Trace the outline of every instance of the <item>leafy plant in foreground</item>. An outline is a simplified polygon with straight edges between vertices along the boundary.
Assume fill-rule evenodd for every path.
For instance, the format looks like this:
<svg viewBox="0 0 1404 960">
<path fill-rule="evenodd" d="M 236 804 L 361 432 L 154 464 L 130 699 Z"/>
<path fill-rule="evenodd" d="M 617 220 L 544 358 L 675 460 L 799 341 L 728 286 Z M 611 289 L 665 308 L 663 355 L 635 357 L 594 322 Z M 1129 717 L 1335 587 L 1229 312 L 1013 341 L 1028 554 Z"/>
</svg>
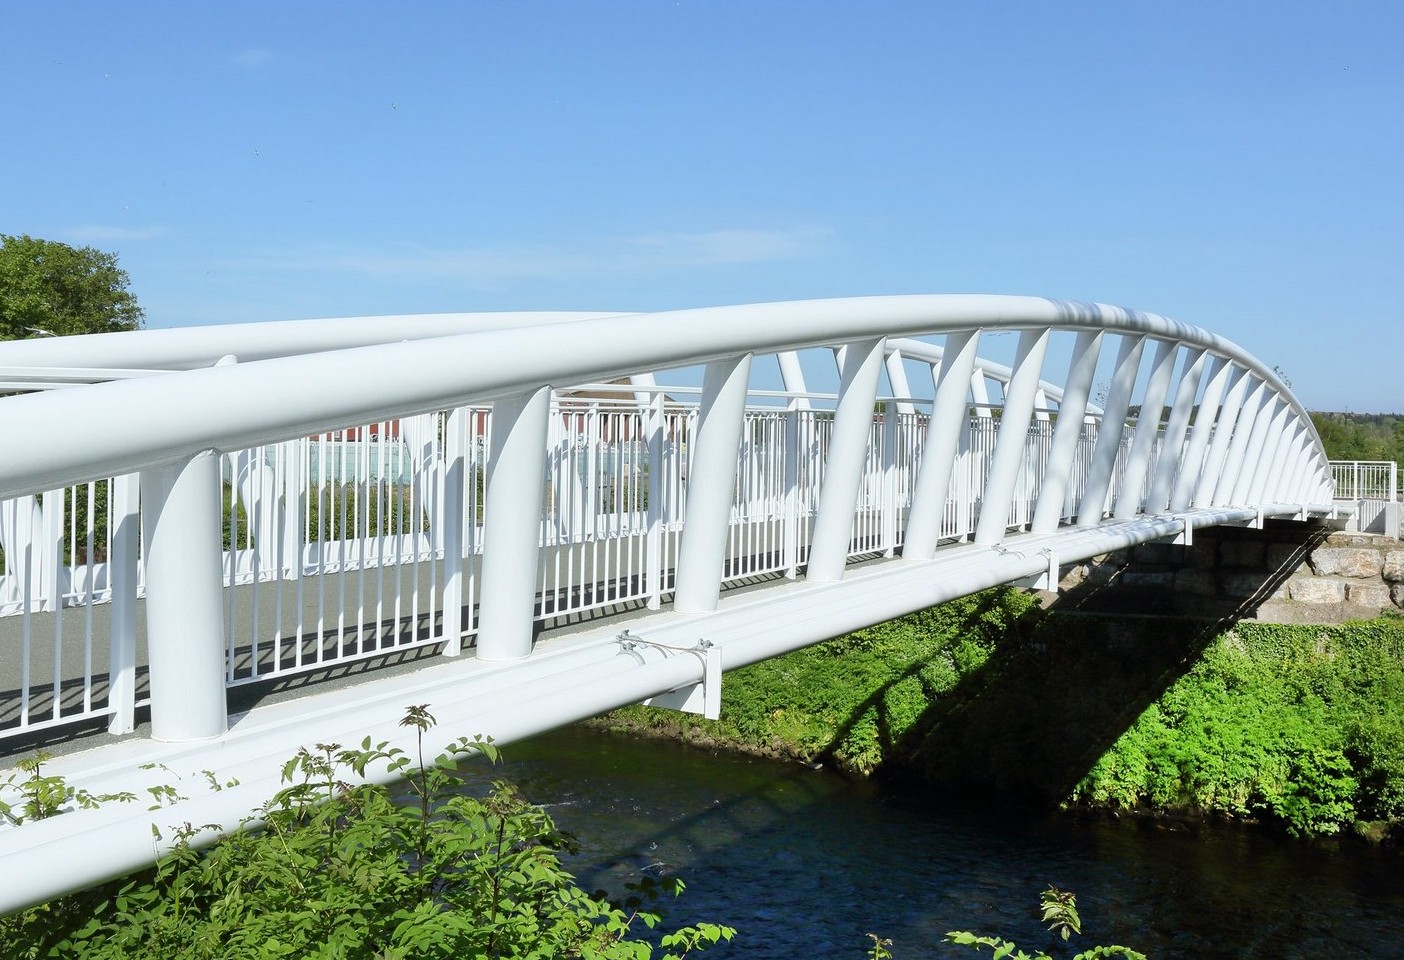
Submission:
<svg viewBox="0 0 1404 960">
<path fill-rule="evenodd" d="M 202 852 L 190 842 L 207 827 L 181 826 L 174 851 L 142 874 L 0 920 L 0 941 L 14 957 L 147 958 L 437 958 L 647 958 L 656 955 L 653 945 L 635 935 L 638 924 L 652 931 L 660 919 L 645 903 L 656 892 L 681 892 L 681 883 L 655 884 L 622 906 L 584 892 L 560 863 L 573 841 L 507 783 L 496 783 L 485 797 L 468 796 L 455 762 L 473 750 L 495 759 L 497 750 L 486 740 L 461 738 L 434 760 L 423 760 L 423 736 L 435 720 L 424 706 L 416 706 L 401 721 L 419 733 L 416 755 L 366 739 L 357 750 L 324 743 L 301 750 L 282 767 L 284 786 L 245 827 Z M 677 960 L 734 936 L 731 928 L 701 922 L 660 936 L 663 957 Z M 375 766 L 383 765 L 405 777 L 403 788 L 348 783 Z"/>
<path fill-rule="evenodd" d="M 17 769 L 26 776 L 21 779 L 10 773 L 0 784 L 0 791 L 13 791 L 19 793 L 19 803 L 12 803 L 0 798 L 0 818 L 16 826 L 28 820 L 42 820 L 62 814 L 71 804 L 86 809 L 91 809 L 103 802 L 114 801 L 126 802 L 135 798 L 131 793 L 107 794 L 95 794 L 71 786 L 62 776 L 43 774 L 43 764 L 51 759 L 51 755 L 42 751 L 16 762 Z"/>
<path fill-rule="evenodd" d="M 1051 932 L 1065 942 L 1074 934 L 1081 934 L 1081 919 L 1076 907 L 1076 899 L 1073 893 L 1050 886 L 1039 896 L 1042 918 Z M 1013 942 L 996 937 L 979 935 L 963 931 L 951 931 L 946 934 L 946 940 L 954 944 L 972 946 L 978 953 L 988 946 L 995 960 L 1006 958 L 1013 960 L 1052 960 L 1051 954 L 1042 952 L 1029 953 L 1021 949 Z M 1094 947 L 1076 954 L 1071 960 L 1099 960 L 1103 958 L 1121 957 L 1125 960 L 1148 960 L 1144 955 L 1130 948 L 1118 945 Z"/>
</svg>

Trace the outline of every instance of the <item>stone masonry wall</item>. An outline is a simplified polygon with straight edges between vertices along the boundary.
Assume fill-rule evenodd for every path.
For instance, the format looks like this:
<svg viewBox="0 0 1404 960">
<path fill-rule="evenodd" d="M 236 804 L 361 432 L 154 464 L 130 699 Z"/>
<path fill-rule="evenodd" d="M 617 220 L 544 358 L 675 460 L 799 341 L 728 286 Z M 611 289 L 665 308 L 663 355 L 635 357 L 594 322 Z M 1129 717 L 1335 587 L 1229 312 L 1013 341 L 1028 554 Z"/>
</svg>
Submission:
<svg viewBox="0 0 1404 960">
<path fill-rule="evenodd" d="M 1333 623 L 1374 617 L 1386 610 L 1404 609 L 1404 544 L 1395 539 L 1270 521 L 1262 530 L 1226 527 L 1197 531 L 1192 546 L 1153 542 L 1064 568 L 1056 602 L 1091 610 L 1191 615 L 1213 617 L 1237 616 L 1284 623 Z"/>
</svg>

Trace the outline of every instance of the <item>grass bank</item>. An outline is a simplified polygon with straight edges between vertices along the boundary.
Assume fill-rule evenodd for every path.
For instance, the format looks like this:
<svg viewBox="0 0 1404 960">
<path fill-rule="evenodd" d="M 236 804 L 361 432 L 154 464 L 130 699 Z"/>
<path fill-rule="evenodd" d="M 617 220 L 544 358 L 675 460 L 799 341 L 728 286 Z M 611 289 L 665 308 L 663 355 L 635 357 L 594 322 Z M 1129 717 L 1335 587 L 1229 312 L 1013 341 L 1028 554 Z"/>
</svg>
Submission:
<svg viewBox="0 0 1404 960">
<path fill-rule="evenodd" d="M 1353 830 L 1376 840 L 1404 821 L 1404 618 L 1392 617 L 1325 628 L 1242 623 L 1229 627 L 1163 617 L 1102 617 L 1041 611 L 1028 596 L 1004 588 L 955 601 L 726 675 L 720 721 L 643 707 L 628 707 L 591 722 L 599 728 L 838 766 L 849 773 L 916 777 L 932 790 L 959 797 L 1044 806 L 1061 805 L 1261 821 L 1300 836 Z"/>
</svg>

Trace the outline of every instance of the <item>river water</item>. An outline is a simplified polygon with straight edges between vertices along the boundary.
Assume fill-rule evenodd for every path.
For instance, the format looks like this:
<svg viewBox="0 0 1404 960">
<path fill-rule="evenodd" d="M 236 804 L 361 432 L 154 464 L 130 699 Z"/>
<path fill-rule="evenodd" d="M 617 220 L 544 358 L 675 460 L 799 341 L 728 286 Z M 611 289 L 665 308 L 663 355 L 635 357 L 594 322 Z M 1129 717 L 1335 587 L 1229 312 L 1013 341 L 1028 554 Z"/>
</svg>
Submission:
<svg viewBox="0 0 1404 960">
<path fill-rule="evenodd" d="M 708 753 L 664 742 L 634 740 L 569 728 L 506 749 L 506 763 L 490 774 L 512 780 L 582 842 L 582 853 L 569 863 L 585 887 L 623 893 L 623 884 L 648 872 L 676 871 L 688 885 L 683 897 L 666 905 L 666 922 L 676 925 L 702 919 L 738 927 L 736 942 L 705 954 L 717 958 L 861 958 L 871 931 L 891 940 L 897 960 L 977 954 L 942 942 L 946 930 L 965 929 L 1017 939 L 1024 948 L 1049 948 L 1050 938 L 1038 921 L 1038 894 L 1050 884 L 1076 892 L 1085 930 L 1074 947 L 1120 942 L 1157 958 L 1404 958 L 1404 852 L 1355 844 L 1315 844 L 1268 837 L 1250 830 L 1051 815 L 1024 816 L 938 807 L 907 787 L 857 782 L 795 764 Z"/>
</svg>

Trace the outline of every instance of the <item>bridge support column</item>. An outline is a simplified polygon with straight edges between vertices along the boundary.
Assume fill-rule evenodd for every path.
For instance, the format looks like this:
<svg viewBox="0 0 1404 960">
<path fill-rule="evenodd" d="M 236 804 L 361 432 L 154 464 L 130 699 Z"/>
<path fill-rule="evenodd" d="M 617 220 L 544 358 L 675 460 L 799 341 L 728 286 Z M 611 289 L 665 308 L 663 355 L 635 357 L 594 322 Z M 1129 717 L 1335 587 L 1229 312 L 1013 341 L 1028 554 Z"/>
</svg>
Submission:
<svg viewBox="0 0 1404 960">
<path fill-rule="evenodd" d="M 1049 329 L 1034 329 L 1021 332 L 1012 375 L 1008 385 L 993 456 L 982 500 L 974 540 L 978 544 L 996 544 L 1004 540 L 1007 530 L 1012 497 L 1019 470 L 1025 459 L 1025 448 L 1049 336 Z"/>
<path fill-rule="evenodd" d="M 903 551 L 905 560 L 928 560 L 932 558 L 941 535 L 946 503 L 960 440 L 969 419 L 968 400 L 979 337 L 979 330 L 953 332 L 946 337 L 942 362 L 936 375 L 932 414 L 928 421 L 922 461 L 913 488 Z"/>
<path fill-rule="evenodd" d="M 731 510 L 734 497 L 737 461 L 744 420 L 745 402 L 752 356 L 748 354 L 707 364 L 687 487 L 687 509 L 677 564 L 674 609 L 680 613 L 705 613 L 716 608 L 724 571 Z"/>
<path fill-rule="evenodd" d="M 1090 392 L 1101 350 L 1104 332 L 1083 330 L 1078 333 L 1050 448 L 1045 476 L 1037 501 L 1030 528 L 1032 533 L 1045 534 L 1056 530 L 1062 517 L 1078 441 L 1081 435 Z"/>
<path fill-rule="evenodd" d="M 855 512 L 862 483 L 879 375 L 883 361 L 883 339 L 849 343 L 844 351 L 839 399 L 828 452 L 806 577 L 810 581 L 825 582 L 841 580 L 847 561 Z"/>
<path fill-rule="evenodd" d="M 213 451 L 205 451 L 181 463 L 141 471 L 140 481 L 147 593 L 146 615 L 150 681 L 152 738 L 177 742 L 221 736 L 227 729 L 223 603 L 221 476 L 221 456 Z"/>
<path fill-rule="evenodd" d="M 1077 525 L 1082 526 L 1096 525 L 1102 520 L 1125 425 L 1125 421 L 1138 373 L 1145 340 L 1143 335 L 1124 335 L 1119 350 L 1110 391 L 1099 427 L 1088 477 L 1077 515 Z"/>
<path fill-rule="evenodd" d="M 499 400 L 493 403 L 491 447 L 486 476 L 480 611 L 478 625 L 477 658 L 492 661 L 523 659 L 530 654 L 533 642 L 549 409 L 551 388 L 544 386 L 532 391 Z"/>
</svg>

